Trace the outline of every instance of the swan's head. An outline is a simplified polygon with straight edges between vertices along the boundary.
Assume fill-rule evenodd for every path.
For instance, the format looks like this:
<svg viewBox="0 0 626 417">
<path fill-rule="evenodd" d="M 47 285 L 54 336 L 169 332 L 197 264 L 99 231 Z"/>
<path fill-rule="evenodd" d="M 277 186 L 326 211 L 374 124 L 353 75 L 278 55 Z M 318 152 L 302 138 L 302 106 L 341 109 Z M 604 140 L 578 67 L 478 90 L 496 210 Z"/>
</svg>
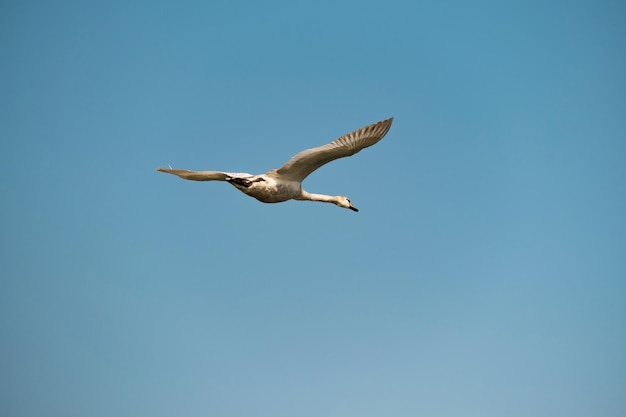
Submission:
<svg viewBox="0 0 626 417">
<path fill-rule="evenodd" d="M 343 196 L 339 196 L 336 203 L 335 204 L 341 207 L 350 209 L 353 211 L 357 212 L 359 211 L 357 208 L 353 206 L 351 202 L 347 197 Z"/>
</svg>

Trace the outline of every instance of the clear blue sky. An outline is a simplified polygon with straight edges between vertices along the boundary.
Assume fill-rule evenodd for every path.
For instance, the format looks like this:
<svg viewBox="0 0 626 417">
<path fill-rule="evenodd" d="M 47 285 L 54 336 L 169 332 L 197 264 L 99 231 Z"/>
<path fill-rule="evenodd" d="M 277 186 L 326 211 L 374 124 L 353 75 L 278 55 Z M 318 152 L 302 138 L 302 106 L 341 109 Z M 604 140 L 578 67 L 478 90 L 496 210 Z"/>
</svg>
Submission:
<svg viewBox="0 0 626 417">
<path fill-rule="evenodd" d="M 1 249 L 0 310 L 0 415 L 13 417 L 214 416 L 319 417 L 428 416 L 432 417 L 625 416 L 626 408 L 626 8 L 621 1 L 267 1 L 9 1 L 0 4 L 0 187 Z M 305 201 L 265 206 L 224 183 L 193 183 L 155 172 L 159 166 L 261 173 L 279 166 L 298 151 L 327 143 L 343 134 L 391 116 L 396 120 L 386 139 L 354 157 L 329 164 L 304 182 L 310 192 L 348 195 L 361 212 Z"/>
</svg>

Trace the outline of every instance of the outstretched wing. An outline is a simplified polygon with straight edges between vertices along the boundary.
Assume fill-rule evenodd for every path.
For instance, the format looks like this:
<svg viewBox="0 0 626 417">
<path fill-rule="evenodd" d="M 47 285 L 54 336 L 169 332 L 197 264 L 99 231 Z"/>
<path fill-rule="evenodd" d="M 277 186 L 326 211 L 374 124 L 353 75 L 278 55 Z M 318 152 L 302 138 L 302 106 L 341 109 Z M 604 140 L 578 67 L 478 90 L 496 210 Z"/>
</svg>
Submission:
<svg viewBox="0 0 626 417">
<path fill-rule="evenodd" d="M 392 124 L 393 118 L 388 119 L 357 130 L 341 137 L 329 144 L 303 151 L 294 156 L 284 165 L 274 172 L 282 179 L 289 181 L 302 181 L 314 171 L 327 163 L 340 158 L 351 156 L 363 149 L 373 145 L 380 141 L 388 132 Z"/>
<path fill-rule="evenodd" d="M 235 173 L 230 173 L 215 171 L 195 171 L 179 169 L 163 168 L 158 168 L 157 171 L 172 174 L 180 177 L 187 180 L 202 181 L 225 181 L 230 178 L 239 177 L 246 177 L 251 176 L 251 174 Z"/>
</svg>

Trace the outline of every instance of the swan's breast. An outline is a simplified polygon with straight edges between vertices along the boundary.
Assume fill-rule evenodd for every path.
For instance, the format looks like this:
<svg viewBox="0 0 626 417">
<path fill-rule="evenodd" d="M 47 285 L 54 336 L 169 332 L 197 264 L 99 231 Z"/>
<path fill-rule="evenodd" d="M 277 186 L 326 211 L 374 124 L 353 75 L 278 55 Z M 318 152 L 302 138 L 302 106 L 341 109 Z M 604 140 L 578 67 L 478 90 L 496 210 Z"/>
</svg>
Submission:
<svg viewBox="0 0 626 417">
<path fill-rule="evenodd" d="M 252 182 L 248 188 L 242 190 L 247 194 L 262 202 L 269 203 L 274 203 L 283 202 L 291 199 L 300 194 L 301 190 L 301 183 L 297 182 L 276 180 L 278 179 L 265 176 L 261 176 L 258 181 Z"/>
</svg>

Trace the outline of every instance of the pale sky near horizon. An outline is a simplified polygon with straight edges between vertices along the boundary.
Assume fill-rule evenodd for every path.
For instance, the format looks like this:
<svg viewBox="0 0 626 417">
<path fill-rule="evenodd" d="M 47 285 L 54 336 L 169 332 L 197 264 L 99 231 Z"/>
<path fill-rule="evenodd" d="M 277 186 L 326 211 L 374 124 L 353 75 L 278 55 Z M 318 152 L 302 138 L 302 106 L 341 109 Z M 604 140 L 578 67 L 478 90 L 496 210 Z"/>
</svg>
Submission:
<svg viewBox="0 0 626 417">
<path fill-rule="evenodd" d="M 2 224 L 0 260 L 0 415 L 14 417 L 243 416 L 622 417 L 626 408 L 626 5 L 617 1 L 319 1 L 315 2 L 117 1 L 5 1 L 0 4 L 0 217 Z M 360 210 L 359 214 L 327 204 L 300 202 L 267 205 L 245 196 L 228 184 L 191 182 L 155 172 L 157 166 L 259 173 L 278 167 L 298 151 L 330 142 L 342 134 L 392 116 L 396 119 L 386 139 L 353 157 L 331 163 L 309 177 L 303 186 L 310 192 L 347 195 Z"/>
</svg>

